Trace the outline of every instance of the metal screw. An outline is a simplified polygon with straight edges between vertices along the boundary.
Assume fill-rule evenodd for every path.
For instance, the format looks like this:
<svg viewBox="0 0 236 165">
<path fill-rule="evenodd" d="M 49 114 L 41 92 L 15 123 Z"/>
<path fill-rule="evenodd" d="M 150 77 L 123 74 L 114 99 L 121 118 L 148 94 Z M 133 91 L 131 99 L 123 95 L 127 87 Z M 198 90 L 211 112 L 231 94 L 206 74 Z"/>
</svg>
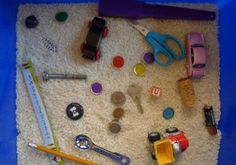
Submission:
<svg viewBox="0 0 236 165">
<path fill-rule="evenodd" d="M 43 74 L 42 78 L 45 82 L 46 81 L 50 79 L 87 79 L 87 75 L 83 74 L 49 74 L 48 72 L 44 71 Z"/>
</svg>

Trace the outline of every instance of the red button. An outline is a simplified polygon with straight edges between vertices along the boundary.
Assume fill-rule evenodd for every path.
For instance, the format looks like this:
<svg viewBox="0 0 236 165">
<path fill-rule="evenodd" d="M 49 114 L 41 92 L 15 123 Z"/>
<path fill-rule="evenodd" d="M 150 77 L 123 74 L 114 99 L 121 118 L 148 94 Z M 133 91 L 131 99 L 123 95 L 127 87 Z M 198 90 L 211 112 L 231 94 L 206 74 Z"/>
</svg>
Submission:
<svg viewBox="0 0 236 165">
<path fill-rule="evenodd" d="M 115 56 L 113 59 L 113 63 L 112 61 L 113 66 L 117 68 L 121 68 L 124 64 L 124 60 L 122 56 Z"/>
</svg>

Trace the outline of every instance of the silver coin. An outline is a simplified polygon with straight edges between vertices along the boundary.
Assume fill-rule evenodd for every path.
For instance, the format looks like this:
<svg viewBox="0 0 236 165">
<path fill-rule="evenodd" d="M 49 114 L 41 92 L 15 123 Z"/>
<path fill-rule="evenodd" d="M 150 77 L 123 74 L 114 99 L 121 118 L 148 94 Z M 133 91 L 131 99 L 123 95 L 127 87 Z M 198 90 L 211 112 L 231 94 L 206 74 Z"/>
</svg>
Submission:
<svg viewBox="0 0 236 165">
<path fill-rule="evenodd" d="M 121 128 L 121 127 L 118 121 L 117 120 L 113 120 L 113 121 L 109 123 L 109 129 L 112 133 L 116 133 L 120 132 Z"/>
</svg>

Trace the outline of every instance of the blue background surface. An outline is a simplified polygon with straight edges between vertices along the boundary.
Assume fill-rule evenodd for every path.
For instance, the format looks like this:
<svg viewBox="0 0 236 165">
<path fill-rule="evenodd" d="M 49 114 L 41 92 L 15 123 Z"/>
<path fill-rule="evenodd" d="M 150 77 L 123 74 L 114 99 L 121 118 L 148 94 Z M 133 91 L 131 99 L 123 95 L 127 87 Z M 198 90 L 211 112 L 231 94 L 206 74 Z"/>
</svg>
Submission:
<svg viewBox="0 0 236 165">
<path fill-rule="evenodd" d="M 17 130 L 16 127 L 16 116 L 15 112 L 16 108 L 16 38 L 15 28 L 18 4 L 29 3 L 71 3 L 88 2 L 84 0 L 39 0 L 5 0 L 5 2 L 0 0 L 0 14 L 1 18 L 0 25 L 0 100 L 0 161 L 0 165 L 13 165 L 17 164 L 16 143 Z M 218 159 L 218 165 L 236 165 L 236 147 L 235 143 L 236 139 L 236 76 L 236 67 L 235 62 L 236 58 L 234 46 L 236 35 L 235 31 L 236 27 L 236 1 L 232 0 L 157 0 L 159 1 L 151 0 L 153 2 L 177 2 L 200 3 L 213 3 L 218 5 L 219 9 L 219 28 L 220 54 L 221 58 L 220 65 L 221 68 L 220 73 L 220 80 L 221 114 L 221 118 L 218 126 L 222 133 L 222 137 Z M 89 2 L 94 2 L 97 0 L 90 0 Z"/>
</svg>

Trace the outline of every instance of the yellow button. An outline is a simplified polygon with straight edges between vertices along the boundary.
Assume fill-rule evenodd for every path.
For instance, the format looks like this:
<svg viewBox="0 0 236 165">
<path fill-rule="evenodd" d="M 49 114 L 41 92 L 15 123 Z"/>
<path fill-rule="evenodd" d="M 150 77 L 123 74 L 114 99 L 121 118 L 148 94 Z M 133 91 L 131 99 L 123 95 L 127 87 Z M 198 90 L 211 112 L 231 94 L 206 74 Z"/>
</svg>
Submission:
<svg viewBox="0 0 236 165">
<path fill-rule="evenodd" d="M 144 76 L 145 72 L 145 66 L 141 63 L 139 63 L 134 66 L 134 71 L 135 75 L 140 76 Z"/>
</svg>

